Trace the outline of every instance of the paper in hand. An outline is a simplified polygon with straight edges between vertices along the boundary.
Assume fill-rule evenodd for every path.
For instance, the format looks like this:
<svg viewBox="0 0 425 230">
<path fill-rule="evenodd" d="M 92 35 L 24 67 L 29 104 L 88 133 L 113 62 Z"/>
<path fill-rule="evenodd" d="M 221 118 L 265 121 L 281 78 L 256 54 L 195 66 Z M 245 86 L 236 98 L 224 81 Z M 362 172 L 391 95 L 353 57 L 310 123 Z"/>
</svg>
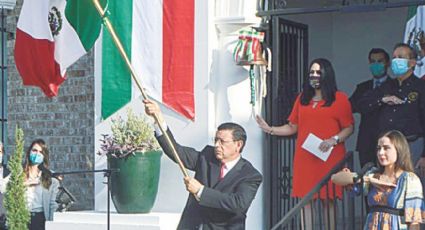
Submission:
<svg viewBox="0 0 425 230">
<path fill-rule="evenodd" d="M 324 141 L 312 133 L 310 133 L 307 137 L 303 144 L 302 143 L 302 148 L 303 148 L 311 153 L 320 159 L 324 161 L 326 161 L 328 158 L 333 149 L 333 147 L 331 147 L 328 151 L 324 152 L 322 152 L 319 148 L 320 144 Z"/>
</svg>

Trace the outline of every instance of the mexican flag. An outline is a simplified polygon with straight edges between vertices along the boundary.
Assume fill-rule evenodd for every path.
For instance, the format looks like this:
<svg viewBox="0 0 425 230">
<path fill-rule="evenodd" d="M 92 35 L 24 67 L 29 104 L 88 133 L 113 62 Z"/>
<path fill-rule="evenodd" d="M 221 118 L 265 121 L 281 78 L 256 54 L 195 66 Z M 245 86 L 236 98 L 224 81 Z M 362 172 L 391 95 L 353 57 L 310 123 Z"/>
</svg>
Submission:
<svg viewBox="0 0 425 230">
<path fill-rule="evenodd" d="M 109 17 L 127 53 L 143 87 L 149 96 L 170 107 L 177 112 L 190 119 L 194 119 L 195 114 L 194 103 L 194 53 L 196 44 L 194 39 L 195 27 L 195 0 L 109 0 L 108 8 L 110 12 Z M 106 118 L 128 103 L 131 99 L 140 95 L 132 80 L 129 72 L 113 43 L 110 35 L 104 31 L 102 37 L 102 50 L 101 61 L 97 60 L 96 64 L 101 63 L 102 87 L 102 118 Z"/>
<path fill-rule="evenodd" d="M 57 96 L 60 84 L 66 79 L 66 69 L 86 53 L 93 46 L 99 35 L 101 30 L 101 20 L 91 0 L 24 0 L 16 30 L 15 57 L 16 66 L 22 78 L 24 85 L 39 86 L 47 97 Z M 106 0 L 99 0 L 102 6 L 105 6 Z"/>
<path fill-rule="evenodd" d="M 408 13 L 408 17 L 405 29 L 404 38 L 404 42 L 416 49 L 421 59 L 417 66 L 415 68 L 415 74 L 419 79 L 425 76 L 425 31 L 424 33 L 425 25 L 425 16 L 424 14 L 425 6 L 415 6 L 413 7 L 409 7 Z"/>
</svg>

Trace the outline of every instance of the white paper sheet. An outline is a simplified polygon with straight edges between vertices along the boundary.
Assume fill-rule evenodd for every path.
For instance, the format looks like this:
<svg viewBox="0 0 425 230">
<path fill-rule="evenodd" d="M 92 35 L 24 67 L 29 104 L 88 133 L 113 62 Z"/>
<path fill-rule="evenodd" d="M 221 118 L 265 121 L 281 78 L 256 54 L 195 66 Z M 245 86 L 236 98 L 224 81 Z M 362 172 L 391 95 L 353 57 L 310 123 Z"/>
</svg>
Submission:
<svg viewBox="0 0 425 230">
<path fill-rule="evenodd" d="M 310 133 L 307 137 L 303 144 L 302 143 L 302 148 L 303 148 L 311 153 L 320 159 L 324 161 L 326 161 L 331 153 L 333 149 L 333 147 L 331 147 L 328 151 L 324 152 L 322 152 L 319 148 L 321 142 L 322 144 L 323 140 L 311 133 Z"/>
</svg>

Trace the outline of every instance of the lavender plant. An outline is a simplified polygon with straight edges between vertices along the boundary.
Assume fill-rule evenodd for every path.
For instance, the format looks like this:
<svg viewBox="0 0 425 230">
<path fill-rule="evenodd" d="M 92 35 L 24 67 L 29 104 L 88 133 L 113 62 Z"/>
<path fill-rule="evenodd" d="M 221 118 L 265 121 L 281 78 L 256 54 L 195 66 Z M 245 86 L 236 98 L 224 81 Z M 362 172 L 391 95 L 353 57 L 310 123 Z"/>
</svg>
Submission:
<svg viewBox="0 0 425 230">
<path fill-rule="evenodd" d="M 125 158 L 137 152 L 141 152 L 143 153 L 147 151 L 158 150 L 159 146 L 154 136 L 152 127 L 142 116 L 136 115 L 130 108 L 127 112 L 127 121 L 120 117 L 112 120 L 111 131 L 112 129 L 112 135 L 103 135 L 103 139 L 101 139 L 101 146 L 98 154 L 103 156 L 105 155 L 117 158 Z"/>
</svg>

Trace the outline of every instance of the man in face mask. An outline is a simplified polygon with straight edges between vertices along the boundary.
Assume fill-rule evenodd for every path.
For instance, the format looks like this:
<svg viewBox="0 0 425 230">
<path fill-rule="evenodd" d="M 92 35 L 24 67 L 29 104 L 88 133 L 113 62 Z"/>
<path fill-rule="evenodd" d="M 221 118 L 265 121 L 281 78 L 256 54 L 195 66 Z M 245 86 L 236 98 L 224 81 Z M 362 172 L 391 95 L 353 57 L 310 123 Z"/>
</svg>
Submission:
<svg viewBox="0 0 425 230">
<path fill-rule="evenodd" d="M 425 81 L 421 80 L 414 75 L 414 68 L 416 64 L 416 52 L 408 44 L 400 43 L 395 46 L 393 53 L 393 58 L 391 64 L 391 69 L 396 79 L 389 79 L 380 87 L 375 91 L 367 95 L 359 101 L 360 105 L 365 112 L 379 111 L 379 117 L 377 129 L 381 133 L 391 130 L 399 130 L 405 135 L 410 147 L 412 161 L 417 170 L 417 172 L 421 179 L 425 178 L 425 150 L 424 146 L 425 126 Z"/>
<path fill-rule="evenodd" d="M 372 78 L 357 85 L 355 90 L 350 99 L 352 107 L 353 113 L 360 113 L 361 117 L 357 141 L 356 149 L 359 153 L 360 163 L 362 168 L 367 162 L 376 162 L 376 156 L 375 151 L 376 147 L 376 139 L 378 134 L 375 127 L 378 121 L 379 112 L 367 113 L 361 110 L 362 107 L 359 104 L 360 99 L 366 94 L 378 89 L 388 78 L 387 71 L 390 64 L 389 54 L 383 48 L 374 48 L 370 50 L 368 57 L 369 68 Z"/>
</svg>

